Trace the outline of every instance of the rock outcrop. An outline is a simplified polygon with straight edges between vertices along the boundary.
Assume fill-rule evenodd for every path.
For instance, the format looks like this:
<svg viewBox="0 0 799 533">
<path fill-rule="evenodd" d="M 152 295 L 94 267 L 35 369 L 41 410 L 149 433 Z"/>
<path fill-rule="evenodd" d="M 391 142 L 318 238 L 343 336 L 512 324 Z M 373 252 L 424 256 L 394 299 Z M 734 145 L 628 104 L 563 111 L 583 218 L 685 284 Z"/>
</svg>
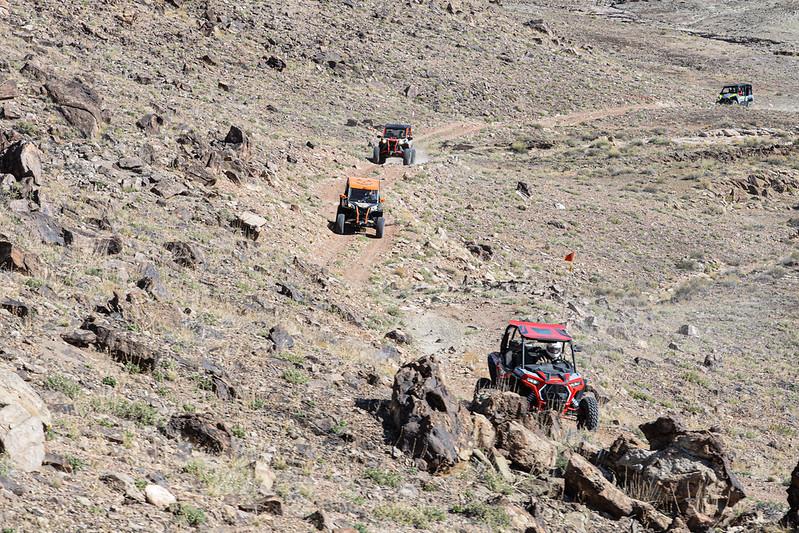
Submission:
<svg viewBox="0 0 799 533">
<path fill-rule="evenodd" d="M 228 452 L 231 446 L 231 436 L 223 422 L 214 418 L 207 414 L 184 414 L 172 416 L 163 431 L 168 437 L 189 441 L 210 453 L 217 454 Z"/>
<path fill-rule="evenodd" d="M 443 381 L 443 372 L 436 356 L 428 356 L 404 365 L 396 374 L 389 409 L 390 418 L 398 438 L 396 446 L 417 458 L 419 467 L 430 472 L 446 471 L 462 460 L 468 459 L 472 450 L 472 421 L 466 408 L 450 395 Z"/>
<path fill-rule="evenodd" d="M 742 486 L 732 472 L 723 444 L 718 436 L 708 431 L 688 431 L 672 418 L 663 417 L 640 426 L 650 445 L 650 450 L 642 449 L 635 440 L 620 437 L 602 457 L 601 463 L 614 472 L 620 483 L 628 487 L 633 485 L 650 487 L 650 495 L 655 504 L 664 508 L 669 508 L 684 519 L 691 530 L 700 530 L 713 524 L 722 516 L 722 512 L 745 497 Z"/>
<path fill-rule="evenodd" d="M 10 242 L 0 240 L 0 269 L 15 271 L 27 275 L 31 276 L 39 274 L 41 269 L 39 259 L 34 255 L 24 251 Z"/>
<path fill-rule="evenodd" d="M 99 135 L 101 124 L 107 121 L 107 117 L 102 110 L 102 99 L 92 88 L 79 80 L 65 81 L 50 77 L 46 83 L 45 87 L 50 96 L 57 105 L 67 122 L 77 129 L 85 138 L 93 138 Z"/>
<path fill-rule="evenodd" d="M 497 447 L 505 451 L 513 467 L 520 470 L 537 474 L 546 474 L 554 467 L 557 457 L 557 446 L 545 436 L 537 433 L 516 421 L 511 421 L 497 427 Z"/>
<path fill-rule="evenodd" d="M 787 490 L 789 510 L 779 523 L 784 527 L 799 530 L 799 464 L 798 462 L 792 473 L 790 483 Z"/>
<path fill-rule="evenodd" d="M 113 359 L 121 363 L 136 365 L 140 370 L 151 372 L 157 368 L 160 358 L 159 352 L 153 349 L 142 339 L 138 338 L 133 334 L 115 327 L 110 323 L 99 320 L 95 317 L 88 317 L 82 325 L 80 329 L 95 334 L 92 342 L 97 349 L 109 353 Z M 86 338 L 82 335 L 74 335 L 78 342 L 82 342 Z M 73 337 L 65 338 L 65 341 L 70 342 Z"/>
<path fill-rule="evenodd" d="M 6 454 L 14 468 L 27 472 L 36 470 L 41 466 L 45 456 L 45 442 L 44 427 L 51 425 L 51 416 L 48 409 L 37 393 L 9 367 L 0 367 L 0 451 Z"/>
<path fill-rule="evenodd" d="M 669 527 L 671 520 L 663 514 L 656 510 L 651 504 L 634 499 L 605 478 L 600 470 L 579 454 L 573 454 L 568 462 L 565 473 L 565 490 L 566 494 L 584 503 L 593 509 L 605 513 L 615 519 L 631 516 L 636 518 L 647 527 L 656 531 L 664 531 Z"/>
</svg>

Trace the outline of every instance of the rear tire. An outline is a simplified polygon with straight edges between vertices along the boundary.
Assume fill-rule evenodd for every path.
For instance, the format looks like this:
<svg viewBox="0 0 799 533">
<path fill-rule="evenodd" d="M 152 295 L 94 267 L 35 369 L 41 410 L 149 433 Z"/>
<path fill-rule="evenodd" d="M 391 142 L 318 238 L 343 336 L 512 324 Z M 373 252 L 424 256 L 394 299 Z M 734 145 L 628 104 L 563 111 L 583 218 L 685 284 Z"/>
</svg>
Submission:
<svg viewBox="0 0 799 533">
<path fill-rule="evenodd" d="M 380 149 L 379 144 L 378 146 L 374 146 L 373 151 L 372 162 L 376 164 L 381 164 L 380 157 Z"/>
<path fill-rule="evenodd" d="M 385 221 L 383 217 L 378 217 L 376 220 L 376 236 L 378 239 L 383 237 Z"/>
<path fill-rule="evenodd" d="M 408 148 L 410 149 L 405 149 L 403 152 L 403 164 L 404 166 L 408 166 L 411 164 L 412 160 L 412 149 Z"/>
<path fill-rule="evenodd" d="M 599 426 L 599 408 L 597 400 L 594 396 L 587 395 L 580 400 L 578 407 L 577 420 L 577 425 L 578 429 L 585 429 L 589 431 L 596 431 Z"/>
<path fill-rule="evenodd" d="M 345 216 L 342 212 L 337 215 L 335 226 L 335 233 L 343 235 L 345 230 Z"/>
</svg>

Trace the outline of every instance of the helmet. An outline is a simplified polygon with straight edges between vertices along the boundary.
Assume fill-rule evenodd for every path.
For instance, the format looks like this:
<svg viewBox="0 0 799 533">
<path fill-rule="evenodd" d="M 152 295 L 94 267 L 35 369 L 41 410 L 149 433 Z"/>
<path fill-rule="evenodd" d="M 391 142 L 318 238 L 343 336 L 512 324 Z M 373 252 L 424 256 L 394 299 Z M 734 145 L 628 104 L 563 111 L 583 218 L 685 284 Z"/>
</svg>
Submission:
<svg viewBox="0 0 799 533">
<path fill-rule="evenodd" d="M 549 356 L 553 358 L 556 358 L 560 356 L 562 352 L 562 343 L 551 343 L 546 346 L 546 351 Z"/>
</svg>

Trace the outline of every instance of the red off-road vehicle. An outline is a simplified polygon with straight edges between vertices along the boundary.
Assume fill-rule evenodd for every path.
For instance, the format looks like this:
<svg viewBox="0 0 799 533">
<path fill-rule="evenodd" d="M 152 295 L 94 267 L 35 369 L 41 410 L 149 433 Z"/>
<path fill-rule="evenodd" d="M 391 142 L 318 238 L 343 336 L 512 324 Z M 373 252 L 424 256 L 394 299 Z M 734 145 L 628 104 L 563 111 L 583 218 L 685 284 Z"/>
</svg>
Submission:
<svg viewBox="0 0 799 533">
<path fill-rule="evenodd" d="M 509 322 L 502 339 L 499 352 L 488 354 L 488 365 L 491 379 L 481 378 L 477 384 L 478 389 L 487 387 L 506 388 L 527 397 L 531 410 L 554 410 L 564 416 L 576 419 L 578 427 L 593 431 L 599 427 L 599 406 L 596 398 L 590 391 L 588 380 L 578 372 L 574 353 L 580 351 L 563 325 L 518 321 Z"/>
<path fill-rule="evenodd" d="M 401 157 L 403 160 L 403 165 L 410 165 L 415 162 L 416 150 L 412 145 L 413 137 L 412 127 L 407 124 L 387 124 L 384 128 L 383 134 L 379 136 L 379 142 L 373 149 L 373 153 L 372 162 L 383 165 L 388 157 Z"/>
</svg>

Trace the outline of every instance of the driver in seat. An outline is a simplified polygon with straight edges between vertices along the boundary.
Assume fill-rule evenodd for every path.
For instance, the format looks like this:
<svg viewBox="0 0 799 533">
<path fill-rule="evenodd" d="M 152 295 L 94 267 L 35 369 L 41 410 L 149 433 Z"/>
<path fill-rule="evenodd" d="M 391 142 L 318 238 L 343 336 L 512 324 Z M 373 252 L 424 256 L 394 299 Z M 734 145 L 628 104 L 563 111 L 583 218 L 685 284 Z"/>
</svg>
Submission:
<svg viewBox="0 0 799 533">
<path fill-rule="evenodd" d="M 561 342 L 552 343 L 548 344 L 546 348 L 546 352 L 552 362 L 560 359 L 563 351 L 563 346 Z"/>
</svg>

